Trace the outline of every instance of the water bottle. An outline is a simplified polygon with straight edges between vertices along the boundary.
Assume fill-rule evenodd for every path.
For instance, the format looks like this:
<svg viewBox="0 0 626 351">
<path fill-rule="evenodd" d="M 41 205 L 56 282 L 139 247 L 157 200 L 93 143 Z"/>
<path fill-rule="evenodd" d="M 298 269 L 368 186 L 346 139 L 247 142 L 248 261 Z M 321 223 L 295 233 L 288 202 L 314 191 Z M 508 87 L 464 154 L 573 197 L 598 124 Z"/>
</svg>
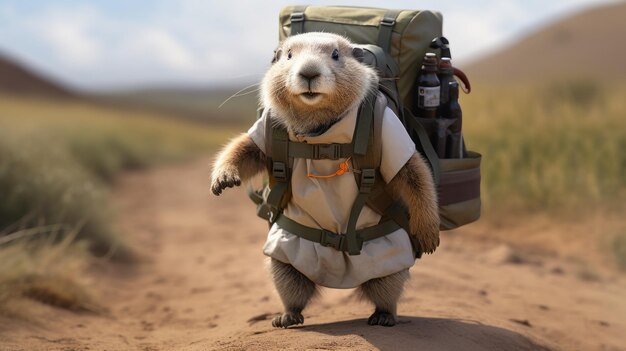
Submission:
<svg viewBox="0 0 626 351">
<path fill-rule="evenodd" d="M 440 105 L 440 82 L 437 76 L 438 66 L 436 54 L 431 53 L 427 53 L 424 58 L 421 69 L 418 76 L 417 87 L 417 95 L 416 113 L 418 117 L 429 118 L 436 118 L 437 110 Z"/>
<path fill-rule="evenodd" d="M 446 147 L 446 158 L 463 158 L 464 154 L 462 135 L 462 112 L 461 107 L 458 101 L 459 95 L 459 86 L 458 82 L 454 81 L 449 83 L 449 101 L 447 105 L 445 118 L 450 120 L 451 123 L 448 128 L 448 135 Z"/>
<path fill-rule="evenodd" d="M 447 113 L 447 105 L 449 100 L 450 82 L 455 81 L 454 74 L 454 70 L 450 58 L 444 57 L 439 61 L 438 73 L 437 75 L 440 82 L 440 105 L 438 113 L 437 112 L 438 117 L 443 117 L 445 118 L 444 114 Z"/>
</svg>

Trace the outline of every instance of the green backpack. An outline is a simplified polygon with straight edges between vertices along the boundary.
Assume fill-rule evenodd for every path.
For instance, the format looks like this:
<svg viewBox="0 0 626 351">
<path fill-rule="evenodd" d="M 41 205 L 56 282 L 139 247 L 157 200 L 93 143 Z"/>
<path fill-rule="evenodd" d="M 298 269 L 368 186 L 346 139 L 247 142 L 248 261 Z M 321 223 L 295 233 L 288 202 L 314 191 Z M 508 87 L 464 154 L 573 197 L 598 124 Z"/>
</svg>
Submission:
<svg viewBox="0 0 626 351">
<path fill-rule="evenodd" d="M 424 119 L 416 118 L 406 106 L 413 106 L 415 83 L 424 55 L 429 52 L 432 39 L 442 36 L 442 15 L 436 12 L 411 10 L 390 10 L 371 8 L 315 6 L 289 6 L 282 9 L 280 16 L 279 41 L 289 36 L 307 32 L 330 32 L 345 36 L 364 50 L 363 63 L 370 65 L 378 71 L 380 80 L 378 96 L 369 97 L 360 107 L 352 144 L 309 144 L 290 141 L 286 130 L 273 123 L 266 123 L 265 135 L 269 178 L 262 189 L 249 189 L 250 198 L 257 204 L 257 214 L 272 224 L 276 222 L 283 228 L 296 235 L 355 255 L 360 253 L 363 242 L 384 236 L 401 227 L 409 232 L 407 211 L 402 204 L 393 201 L 385 189 L 385 184 L 378 170 L 381 158 L 380 137 L 383 111 L 387 107 L 391 108 L 400 119 L 423 157 L 430 165 L 437 188 L 441 230 L 449 230 L 477 220 L 480 215 L 480 154 L 469 151 L 461 159 L 439 159 L 429 138 L 432 132 Z M 293 158 L 322 159 L 337 159 L 351 157 L 359 193 L 351 210 L 346 235 L 304 226 L 281 215 L 291 197 L 290 171 Z M 356 221 L 365 204 L 383 216 L 377 226 L 356 230 Z M 410 236 L 417 258 L 423 253 L 418 243 Z M 271 111 L 266 111 L 267 117 L 271 119 Z"/>
</svg>

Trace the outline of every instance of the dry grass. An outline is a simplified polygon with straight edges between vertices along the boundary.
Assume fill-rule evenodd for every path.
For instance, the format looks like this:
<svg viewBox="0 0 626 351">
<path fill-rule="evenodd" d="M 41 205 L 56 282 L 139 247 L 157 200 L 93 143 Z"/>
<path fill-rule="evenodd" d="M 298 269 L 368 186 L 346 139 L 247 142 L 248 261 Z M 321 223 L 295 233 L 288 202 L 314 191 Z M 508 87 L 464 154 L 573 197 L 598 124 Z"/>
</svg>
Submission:
<svg viewBox="0 0 626 351">
<path fill-rule="evenodd" d="M 80 238 L 89 238 L 95 249 L 101 253 L 108 251 L 111 246 L 120 242 L 110 225 L 110 216 L 106 202 L 107 186 L 120 171 L 147 167 L 157 163 L 168 162 L 190 158 L 199 153 L 207 153 L 224 140 L 225 136 L 224 130 L 217 130 L 154 116 L 92 106 L 78 103 L 64 104 L 40 101 L 0 98 L 0 191 L 2 198 L 0 205 L 0 232 L 11 226 L 20 228 L 59 223 L 72 226 L 81 223 Z"/>
<path fill-rule="evenodd" d="M 612 239 L 611 246 L 614 255 L 616 259 L 618 265 L 622 270 L 626 271 L 626 229 L 621 228 L 621 232 L 615 233 Z"/>
<path fill-rule="evenodd" d="M 626 126 L 626 102 L 623 98 L 626 89 L 603 87 L 590 82 L 572 82 L 565 84 L 558 84 L 502 90 L 480 88 L 462 101 L 464 110 L 464 128 L 469 147 L 481 151 L 485 156 L 482 170 L 484 179 L 483 198 L 488 211 L 519 209 L 558 212 L 585 211 L 599 206 L 624 204 L 626 197 Z"/>
<path fill-rule="evenodd" d="M 519 243 L 553 243 L 544 249 L 559 251 L 558 247 L 578 247 L 569 254 L 579 257 L 597 256 L 599 261 L 608 261 L 612 265 L 626 269 L 626 249 L 623 231 L 626 225 L 623 215 L 626 205 L 626 101 L 622 98 L 626 93 L 625 86 L 605 86 L 589 81 L 571 81 L 551 84 L 502 88 L 477 87 L 474 93 L 463 98 L 464 128 L 469 147 L 483 153 L 482 176 L 483 224 L 491 225 L 490 233 L 503 232 L 499 237 Z M 531 230 L 537 218 L 549 219 L 549 225 Z M 525 228 L 516 238 L 513 233 L 518 226 Z"/>
<path fill-rule="evenodd" d="M 97 310 L 82 282 L 84 266 L 89 262 L 90 252 L 123 260 L 133 258 L 120 233 L 111 224 L 111 216 L 107 200 L 109 185 L 121 171 L 144 168 L 159 163 L 177 161 L 208 153 L 225 140 L 230 133 L 223 128 L 216 130 L 169 118 L 79 103 L 30 100 L 12 97 L 0 97 L 0 263 L 0 313 L 16 315 L 13 301 L 25 298 L 33 299 L 63 308 Z"/>
<path fill-rule="evenodd" d="M 25 299 L 30 299 L 54 306 L 74 310 L 84 310 L 98 312 L 102 310 L 87 288 L 88 284 L 84 274 L 84 269 L 89 260 L 85 243 L 74 242 L 75 235 L 66 235 L 59 241 L 54 239 L 62 233 L 60 227 L 56 226 L 52 228 L 40 228 L 33 231 L 23 231 L 17 232 L 12 235 L 15 240 L 7 240 L 11 237 L 3 237 L 0 253 L 0 261 L 4 264 L 0 265 L 0 314 L 12 317 L 29 318 L 28 304 L 19 303 Z M 36 239 L 29 238 L 33 234 L 37 235 Z"/>
</svg>

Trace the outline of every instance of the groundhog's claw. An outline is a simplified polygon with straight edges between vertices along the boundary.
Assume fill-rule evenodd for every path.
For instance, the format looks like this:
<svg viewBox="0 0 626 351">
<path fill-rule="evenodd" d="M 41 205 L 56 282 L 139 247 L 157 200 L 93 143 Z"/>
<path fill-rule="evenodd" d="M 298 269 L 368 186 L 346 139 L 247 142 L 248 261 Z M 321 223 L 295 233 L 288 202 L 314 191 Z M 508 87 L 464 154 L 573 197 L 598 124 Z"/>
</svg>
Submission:
<svg viewBox="0 0 626 351">
<path fill-rule="evenodd" d="M 437 209 L 433 208 L 431 216 L 410 217 L 410 230 L 419 242 L 424 253 L 433 253 L 440 244 L 439 232 L 439 221 Z"/>
<path fill-rule="evenodd" d="M 390 327 L 395 325 L 396 324 L 396 320 L 393 314 L 386 312 L 379 311 L 375 311 L 369 318 L 367 323 L 370 325 L 378 325 Z"/>
<path fill-rule="evenodd" d="M 214 195 L 219 196 L 225 188 L 231 188 L 235 186 L 241 186 L 241 181 L 238 176 L 226 175 L 221 175 L 214 180 L 212 184 L 211 189 Z"/>
<path fill-rule="evenodd" d="M 272 321 L 272 326 L 279 328 L 286 328 L 292 325 L 303 324 L 305 318 L 299 313 L 285 313 L 275 317 Z"/>
</svg>

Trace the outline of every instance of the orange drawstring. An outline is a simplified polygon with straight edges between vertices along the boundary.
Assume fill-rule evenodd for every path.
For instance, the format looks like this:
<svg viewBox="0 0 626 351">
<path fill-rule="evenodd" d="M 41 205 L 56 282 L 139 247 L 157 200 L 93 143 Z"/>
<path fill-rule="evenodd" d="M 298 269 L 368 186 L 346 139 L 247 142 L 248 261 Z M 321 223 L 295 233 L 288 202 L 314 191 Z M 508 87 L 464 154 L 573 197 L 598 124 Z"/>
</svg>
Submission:
<svg viewBox="0 0 626 351">
<path fill-rule="evenodd" d="M 339 165 L 339 169 L 333 174 L 327 175 L 320 175 L 310 174 L 312 173 L 307 174 L 307 177 L 312 178 L 319 178 L 324 179 L 331 178 L 337 176 L 343 175 L 345 173 L 349 171 L 348 161 L 349 161 L 351 157 L 348 157 L 345 161 L 340 163 Z"/>
</svg>

